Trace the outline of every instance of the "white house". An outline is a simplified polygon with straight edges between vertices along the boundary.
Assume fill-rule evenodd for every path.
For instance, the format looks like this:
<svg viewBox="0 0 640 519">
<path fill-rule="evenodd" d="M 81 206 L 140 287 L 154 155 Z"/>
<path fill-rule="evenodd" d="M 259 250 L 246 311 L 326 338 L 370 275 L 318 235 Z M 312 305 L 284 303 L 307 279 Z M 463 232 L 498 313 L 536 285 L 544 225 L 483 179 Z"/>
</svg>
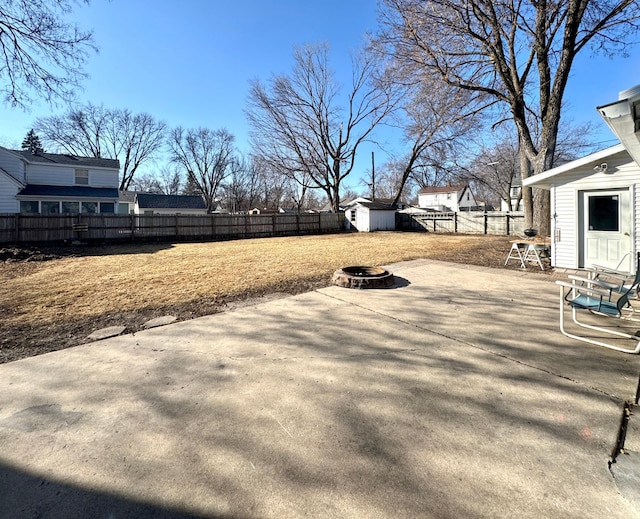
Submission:
<svg viewBox="0 0 640 519">
<path fill-rule="evenodd" d="M 422 189 L 418 192 L 418 204 L 420 208 L 423 208 L 446 212 L 457 212 L 465 210 L 470 210 L 478 206 L 475 198 L 468 184 L 467 185 L 451 186 L 427 187 Z"/>
<path fill-rule="evenodd" d="M 9 150 L 0 146 L 0 213 L 47 214 L 74 213 L 117 213 L 119 176 L 119 161 L 110 159 L 80 157 L 58 154 L 41 153 L 33 154 L 28 151 Z"/>
<path fill-rule="evenodd" d="M 510 198 L 510 202 L 508 203 L 503 199 L 500 200 L 500 210 L 504 212 L 509 211 L 523 211 L 523 202 L 521 194 L 522 190 L 522 185 L 520 179 L 515 179 L 512 183 L 509 194 Z"/>
<path fill-rule="evenodd" d="M 621 92 L 617 102 L 598 108 L 600 114 L 622 143 L 523 180 L 523 185 L 551 190 L 551 258 L 553 266 L 564 268 L 580 268 L 595 264 L 628 270 L 635 269 L 635 254 L 640 248 L 640 87 Z"/>
<path fill-rule="evenodd" d="M 373 202 L 365 198 L 359 197 L 350 202 L 345 208 L 345 224 L 347 229 L 356 230 L 360 232 L 370 232 L 384 230 L 395 230 L 395 218 L 396 208 L 389 204 L 378 202 Z"/>
</svg>

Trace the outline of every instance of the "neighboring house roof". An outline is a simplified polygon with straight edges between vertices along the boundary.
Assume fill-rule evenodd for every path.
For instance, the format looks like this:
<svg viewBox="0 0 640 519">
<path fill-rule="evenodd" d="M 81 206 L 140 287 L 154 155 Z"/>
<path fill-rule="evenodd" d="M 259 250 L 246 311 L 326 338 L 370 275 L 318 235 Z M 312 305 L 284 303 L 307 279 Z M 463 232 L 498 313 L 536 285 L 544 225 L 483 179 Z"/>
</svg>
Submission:
<svg viewBox="0 0 640 519">
<path fill-rule="evenodd" d="M 141 209 L 147 208 L 170 209 L 206 209 L 206 205 L 202 197 L 195 195 L 163 195 L 144 193 L 140 193 L 137 195 L 138 205 Z"/>
<path fill-rule="evenodd" d="M 531 186 L 546 189 L 550 189 L 551 185 L 556 182 L 561 175 L 571 172 L 578 168 L 584 167 L 592 163 L 598 163 L 620 153 L 627 153 L 624 145 L 619 144 L 612 147 L 599 151 L 544 172 L 527 178 L 522 181 L 524 186 Z"/>
<path fill-rule="evenodd" d="M 457 193 L 462 190 L 469 186 L 466 185 L 459 186 L 435 186 L 422 188 L 417 194 L 430 194 L 451 193 Z"/>
<path fill-rule="evenodd" d="M 83 186 L 51 186 L 30 184 L 20 191 L 17 196 L 40 196 L 63 197 L 103 198 L 118 199 L 118 190 L 115 188 L 98 188 Z"/>
<path fill-rule="evenodd" d="M 115 169 L 119 169 L 120 165 L 117 159 L 82 157 L 64 154 L 42 153 L 33 154 L 27 150 L 10 150 L 17 154 L 30 163 L 70 165 L 78 167 L 110 168 Z"/>
</svg>

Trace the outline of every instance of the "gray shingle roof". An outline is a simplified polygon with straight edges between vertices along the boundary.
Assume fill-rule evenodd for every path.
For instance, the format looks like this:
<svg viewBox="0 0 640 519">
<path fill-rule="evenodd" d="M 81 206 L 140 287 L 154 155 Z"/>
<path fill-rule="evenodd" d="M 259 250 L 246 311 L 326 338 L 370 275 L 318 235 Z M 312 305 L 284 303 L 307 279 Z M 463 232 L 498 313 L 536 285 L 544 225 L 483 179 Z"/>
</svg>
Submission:
<svg viewBox="0 0 640 519">
<path fill-rule="evenodd" d="M 363 201 L 357 203 L 371 210 L 377 210 L 394 211 L 397 209 L 393 205 L 379 202 L 367 202 Z"/>
<path fill-rule="evenodd" d="M 137 194 L 138 205 L 141 209 L 148 208 L 177 209 L 206 209 L 206 205 L 202 197 L 195 195 L 163 195 L 143 193 Z"/>
<path fill-rule="evenodd" d="M 134 191 L 123 191 L 121 190 L 117 193 L 119 193 L 119 200 L 123 202 L 135 203 L 136 195 L 137 193 Z"/>
<path fill-rule="evenodd" d="M 115 188 L 98 188 L 83 186 L 58 186 L 36 185 L 28 185 L 18 193 L 18 196 L 38 196 L 67 197 L 100 198 L 118 199 L 118 190 Z"/>
<path fill-rule="evenodd" d="M 33 154 L 26 150 L 12 150 L 29 162 L 36 163 L 70 165 L 80 167 L 95 167 L 120 169 L 119 161 L 115 159 L 87 157 L 81 157 L 63 154 L 43 153 Z"/>
</svg>

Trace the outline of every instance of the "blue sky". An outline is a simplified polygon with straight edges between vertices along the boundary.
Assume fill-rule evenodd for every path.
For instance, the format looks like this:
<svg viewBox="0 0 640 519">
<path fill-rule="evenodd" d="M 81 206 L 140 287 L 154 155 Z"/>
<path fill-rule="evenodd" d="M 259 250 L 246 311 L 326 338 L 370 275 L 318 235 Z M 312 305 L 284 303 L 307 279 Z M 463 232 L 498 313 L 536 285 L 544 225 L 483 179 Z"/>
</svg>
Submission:
<svg viewBox="0 0 640 519">
<path fill-rule="evenodd" d="M 81 103 L 91 102 L 113 108 L 127 108 L 134 112 L 147 112 L 171 126 L 225 128 L 235 135 L 239 150 L 249 151 L 247 141 L 248 128 L 244 114 L 250 79 L 266 80 L 274 73 L 287 73 L 291 70 L 293 46 L 326 41 L 330 43 L 332 64 L 342 82 L 348 84 L 350 69 L 350 52 L 359 46 L 366 31 L 374 31 L 376 27 L 376 0 L 280 0 L 276 2 L 257 0 L 214 1 L 208 0 L 93 0 L 89 6 L 82 5 L 72 14 L 82 28 L 92 29 L 100 52 L 90 57 L 86 71 L 90 77 L 77 97 Z M 595 138 L 606 146 L 614 143 L 612 135 L 594 110 L 596 106 L 616 101 L 618 92 L 640 83 L 640 48 L 636 48 L 631 58 L 611 60 L 586 54 L 577 59 L 566 97 L 570 107 L 568 115 L 576 121 L 592 121 L 599 131 Z M 18 147 L 35 118 L 64 112 L 65 106 L 55 108 L 43 104 L 35 106 L 27 113 L 0 104 L 0 146 Z M 372 146 L 361 150 L 361 160 L 348 185 L 355 186 L 359 175 L 369 168 Z M 385 161 L 384 152 L 376 150 L 376 167 Z"/>
</svg>

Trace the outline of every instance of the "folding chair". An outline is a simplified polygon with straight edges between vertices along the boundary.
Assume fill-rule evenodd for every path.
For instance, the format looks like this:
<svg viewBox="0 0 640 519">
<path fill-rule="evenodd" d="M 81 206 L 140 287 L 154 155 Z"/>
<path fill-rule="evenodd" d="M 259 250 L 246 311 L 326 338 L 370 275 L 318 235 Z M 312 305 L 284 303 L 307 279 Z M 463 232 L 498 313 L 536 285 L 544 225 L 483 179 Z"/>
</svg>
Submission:
<svg viewBox="0 0 640 519">
<path fill-rule="evenodd" d="M 630 296 L 637 288 L 640 281 L 640 269 L 638 269 L 632 281 L 624 284 L 612 287 L 610 282 L 573 276 L 572 282 L 556 281 L 560 288 L 560 330 L 563 335 L 584 342 L 627 353 L 636 354 L 640 353 L 640 332 L 630 333 L 615 329 L 584 323 L 578 319 L 578 312 L 586 311 L 598 316 L 620 320 L 637 320 L 632 318 L 633 308 L 628 300 Z M 626 348 L 598 340 L 570 333 L 566 331 L 564 323 L 565 303 L 570 306 L 574 323 L 581 327 L 617 337 L 632 339 L 638 341 L 634 349 Z"/>
</svg>

